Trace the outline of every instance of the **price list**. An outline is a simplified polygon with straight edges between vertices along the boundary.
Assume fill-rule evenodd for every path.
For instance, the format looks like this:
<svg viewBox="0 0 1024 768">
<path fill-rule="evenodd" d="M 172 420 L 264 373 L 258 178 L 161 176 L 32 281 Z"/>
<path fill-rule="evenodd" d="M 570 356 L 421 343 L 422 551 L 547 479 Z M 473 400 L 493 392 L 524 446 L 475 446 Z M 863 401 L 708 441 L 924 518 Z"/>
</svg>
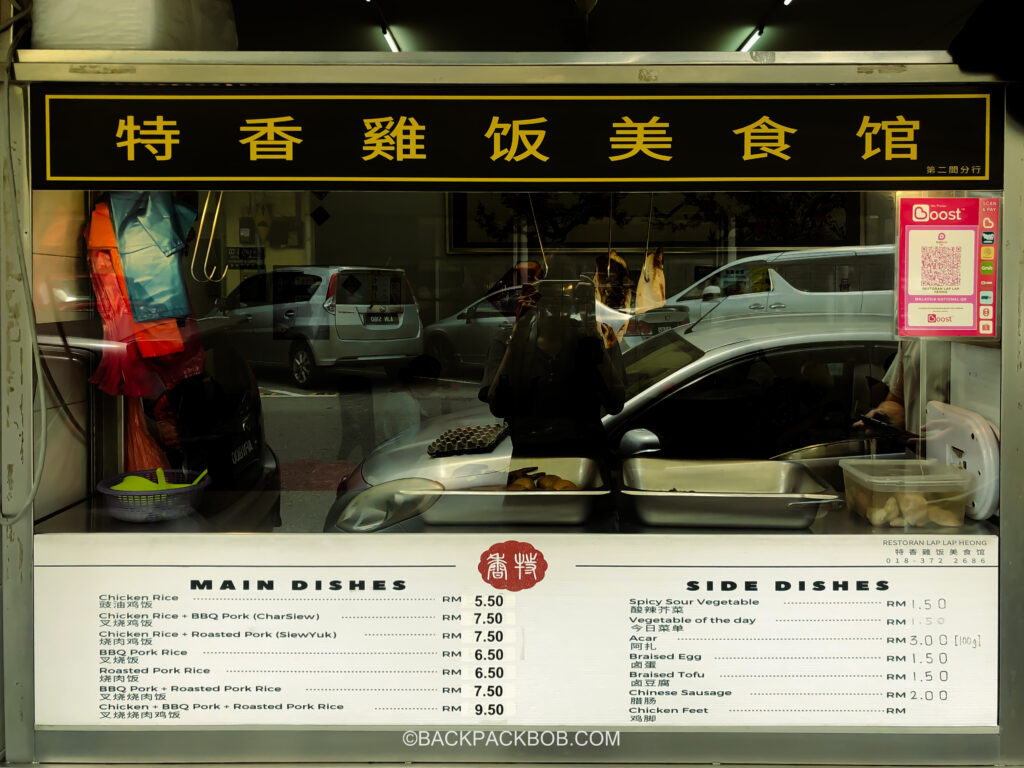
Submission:
<svg viewBox="0 0 1024 768">
<path fill-rule="evenodd" d="M 991 659 L 983 645 L 990 641 L 964 620 L 966 608 L 945 597 L 927 597 L 913 600 L 840 598 L 773 599 L 764 597 L 631 599 L 629 609 L 635 632 L 629 636 L 629 720 L 637 724 L 680 724 L 706 721 L 771 723 L 785 721 L 825 724 L 844 719 L 848 723 L 925 723 L 943 720 L 948 701 L 984 706 L 976 694 L 976 665 Z M 674 633 L 672 620 L 695 624 L 699 631 Z M 736 583 L 726 579 L 716 585 L 731 590 Z M 830 586 L 846 584 L 841 578 Z"/>
<path fill-rule="evenodd" d="M 258 591 L 278 588 L 278 579 L 241 579 L 226 590 L 230 595 L 207 596 L 206 584 L 195 594 L 146 593 L 101 593 L 96 603 L 95 714 L 100 720 L 121 721 L 232 722 L 253 717 L 278 721 L 324 723 L 349 722 L 398 723 L 421 720 L 457 724 L 476 717 L 508 717 L 515 712 L 515 596 L 442 594 L 434 597 L 375 596 L 361 591 L 406 585 L 400 580 L 333 580 L 335 586 L 349 589 L 349 596 L 264 597 Z M 289 588 L 325 587 L 324 582 L 295 580 Z M 238 590 L 257 590 L 257 596 L 235 596 Z"/>
<path fill-rule="evenodd" d="M 361 538 L 357 554 L 338 537 L 313 537 L 289 553 L 289 540 L 253 541 L 264 537 L 145 536 L 152 564 L 137 563 L 121 543 L 137 536 L 37 536 L 36 596 L 37 722 L 44 725 L 427 725 L 683 727 L 704 726 L 991 726 L 996 724 L 998 537 L 821 537 L 818 553 L 799 548 L 808 539 L 794 536 L 660 537 L 638 549 L 636 537 L 541 535 L 513 544 L 519 559 L 502 563 L 493 536 L 431 536 L 428 560 L 417 536 Z M 253 561 L 272 552 L 265 566 Z"/>
</svg>

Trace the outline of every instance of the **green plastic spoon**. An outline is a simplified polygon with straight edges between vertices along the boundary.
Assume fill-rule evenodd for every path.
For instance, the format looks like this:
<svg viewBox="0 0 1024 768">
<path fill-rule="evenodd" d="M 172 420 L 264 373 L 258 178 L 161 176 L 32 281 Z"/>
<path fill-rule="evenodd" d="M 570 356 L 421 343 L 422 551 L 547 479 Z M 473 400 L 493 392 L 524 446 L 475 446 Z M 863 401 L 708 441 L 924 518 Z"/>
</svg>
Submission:
<svg viewBox="0 0 1024 768">
<path fill-rule="evenodd" d="M 112 490 L 135 492 L 150 492 L 158 489 L 160 487 L 155 483 L 147 478 L 136 475 L 128 475 L 122 481 L 115 485 L 111 486 Z"/>
<path fill-rule="evenodd" d="M 132 492 L 148 492 L 161 491 L 189 487 L 198 483 L 207 472 L 207 469 L 191 483 L 173 483 L 167 482 L 163 468 L 156 468 L 157 483 L 139 475 L 129 475 L 116 485 L 112 486 L 112 490 L 116 490 Z"/>
<path fill-rule="evenodd" d="M 171 483 L 166 481 L 164 471 L 161 467 L 156 469 L 157 479 L 157 487 L 161 490 L 165 490 L 188 487 L 192 484 L 190 483 Z"/>
</svg>

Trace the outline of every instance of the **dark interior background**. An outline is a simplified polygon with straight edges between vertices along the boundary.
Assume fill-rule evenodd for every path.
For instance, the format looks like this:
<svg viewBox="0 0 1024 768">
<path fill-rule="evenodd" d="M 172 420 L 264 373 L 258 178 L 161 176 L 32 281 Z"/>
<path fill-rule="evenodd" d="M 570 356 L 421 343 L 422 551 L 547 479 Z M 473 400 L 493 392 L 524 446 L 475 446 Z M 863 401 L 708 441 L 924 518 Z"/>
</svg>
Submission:
<svg viewBox="0 0 1024 768">
<path fill-rule="evenodd" d="M 975 14 L 988 20 L 989 43 L 1004 34 L 992 19 L 1012 19 L 1009 0 L 795 0 L 787 7 L 782 0 L 721 0 L 712 3 L 693 0 L 520 0 L 502 5 L 474 0 L 297 0 L 283 4 L 275 0 L 233 0 L 241 50 L 388 51 L 379 26 L 385 19 L 403 51 L 736 51 L 753 27 L 763 24 L 765 31 L 755 51 L 883 50 L 946 50 Z"/>
</svg>

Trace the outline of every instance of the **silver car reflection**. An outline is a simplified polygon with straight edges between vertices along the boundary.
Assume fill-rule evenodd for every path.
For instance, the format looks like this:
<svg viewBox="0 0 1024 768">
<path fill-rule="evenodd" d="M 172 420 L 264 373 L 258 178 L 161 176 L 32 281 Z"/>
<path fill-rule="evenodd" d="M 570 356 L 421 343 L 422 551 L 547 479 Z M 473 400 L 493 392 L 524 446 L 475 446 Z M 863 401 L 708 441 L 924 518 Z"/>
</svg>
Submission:
<svg viewBox="0 0 1024 768">
<path fill-rule="evenodd" d="M 439 361 L 443 373 L 449 373 L 461 366 L 482 366 L 485 362 L 487 351 L 492 338 L 497 334 L 506 334 L 511 331 L 515 316 L 516 305 L 522 286 L 516 286 L 492 293 L 449 316 L 427 326 L 424 331 L 424 352 Z"/>
<path fill-rule="evenodd" d="M 804 315 L 710 318 L 688 327 L 666 331 L 624 353 L 627 400 L 622 412 L 603 418 L 610 451 L 618 462 L 640 455 L 680 459 L 768 458 L 806 446 L 849 440 L 854 420 L 885 396 L 877 387 L 897 347 L 888 315 Z M 563 514 L 526 514 L 514 494 L 503 491 L 508 473 L 525 461 L 520 457 L 513 459 L 511 441 L 506 437 L 489 452 L 431 458 L 426 449 L 448 429 L 496 422 L 484 403 L 476 407 L 422 422 L 419 426 L 382 443 L 344 482 L 325 523 L 325 531 L 401 530 L 403 522 L 418 519 L 440 524 L 574 524 L 581 519 L 576 509 Z M 586 463 L 561 461 L 558 472 L 588 474 Z M 569 495 L 565 504 L 534 504 L 537 509 L 558 510 L 580 500 Z M 580 492 L 608 493 L 610 489 L 584 482 Z"/>
<path fill-rule="evenodd" d="M 491 293 L 449 316 L 427 326 L 424 330 L 424 352 L 439 362 L 442 372 L 449 374 L 461 367 L 480 367 L 485 365 L 491 343 L 497 337 L 502 343 L 506 342 L 514 322 L 517 302 L 523 286 L 518 285 Z M 598 321 L 607 324 L 622 339 L 631 316 L 627 313 L 613 309 L 600 302 L 596 302 L 595 313 Z"/>
<path fill-rule="evenodd" d="M 740 258 L 717 269 L 685 289 L 667 298 L 663 306 L 637 314 L 622 342 L 626 348 L 666 329 L 696 321 L 712 311 L 719 320 L 722 316 L 807 313 L 845 314 L 850 313 L 886 314 L 892 312 L 895 259 L 893 245 L 884 245 L 798 250 Z"/>
</svg>

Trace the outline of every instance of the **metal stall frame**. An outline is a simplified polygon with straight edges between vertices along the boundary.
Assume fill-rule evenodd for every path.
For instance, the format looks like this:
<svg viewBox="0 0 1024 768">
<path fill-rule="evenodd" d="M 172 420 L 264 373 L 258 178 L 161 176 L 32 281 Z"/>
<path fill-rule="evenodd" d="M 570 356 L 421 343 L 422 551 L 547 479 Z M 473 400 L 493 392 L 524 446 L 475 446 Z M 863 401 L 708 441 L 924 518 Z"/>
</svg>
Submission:
<svg viewBox="0 0 1024 768">
<path fill-rule="evenodd" d="M 17 197 L 3 197 L 0 369 L 3 385 L 3 503 L 5 512 L 22 508 L 31 479 L 34 450 L 31 428 L 33 376 L 25 300 L 16 239 L 31 254 L 31 203 L 28 176 L 26 85 L 33 83 L 201 84 L 618 86 L 641 89 L 648 85 L 770 86 L 996 84 L 994 76 L 962 73 L 945 53 L 911 52 L 528 54 L 378 54 L 25 50 L 18 57 L 10 133 Z M 600 762 L 730 763 L 918 765 L 937 764 L 1024 764 L 1024 645 L 1024 612 L 1016 609 L 1024 603 L 1024 519 L 1018 516 L 1024 502 L 1024 327 L 1024 127 L 997 105 L 993 121 L 1004 126 L 1004 187 L 1002 303 L 1001 508 L 1007 510 L 1000 534 L 1000 726 L 993 728 L 805 728 L 686 729 L 683 752 L 676 732 L 655 728 L 645 733 L 642 750 L 626 735 L 622 749 L 596 758 Z M 43 730 L 34 725 L 33 655 L 32 516 L 30 512 L 2 528 L 4 718 L 8 762 L 16 765 L 53 762 L 212 762 L 252 763 L 304 761 L 333 763 L 354 761 L 353 754 L 380 753 L 376 761 L 392 759 L 384 746 L 389 729 L 259 728 L 212 727 L 151 730 Z M 466 761 L 455 749 L 432 752 L 433 761 Z"/>
</svg>

